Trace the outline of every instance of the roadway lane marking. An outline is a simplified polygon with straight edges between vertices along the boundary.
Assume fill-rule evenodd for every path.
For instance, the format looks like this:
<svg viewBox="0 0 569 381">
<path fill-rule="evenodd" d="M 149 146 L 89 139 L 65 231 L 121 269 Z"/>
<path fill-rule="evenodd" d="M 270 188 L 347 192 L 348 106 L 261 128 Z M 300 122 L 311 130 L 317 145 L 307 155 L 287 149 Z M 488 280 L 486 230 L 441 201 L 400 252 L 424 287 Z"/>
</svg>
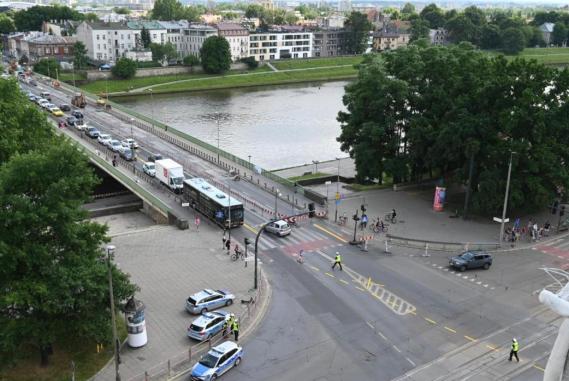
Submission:
<svg viewBox="0 0 569 381">
<path fill-rule="evenodd" d="M 393 345 L 393 347 L 397 352 L 402 353 L 402 351 L 395 345 Z"/>
<path fill-rule="evenodd" d="M 246 223 L 244 223 L 243 226 L 247 229 L 254 233 L 255 234 L 256 234 L 259 232 L 252 227 Z"/>
<path fill-rule="evenodd" d="M 464 335 L 464 338 L 470 341 L 474 342 L 478 341 L 476 339 L 466 335 Z"/>
<path fill-rule="evenodd" d="M 430 323 L 434 325 L 437 325 L 437 322 L 429 318 L 424 317 L 424 321 L 425 320 Z"/>
<path fill-rule="evenodd" d="M 343 283 L 348 285 L 350 283 L 342 279 L 338 280 Z"/>
<path fill-rule="evenodd" d="M 492 345 L 486 345 L 487 348 L 494 351 L 498 351 L 498 348 Z"/>
<path fill-rule="evenodd" d="M 329 273 L 330 272 L 325 272 L 325 276 L 326 275 L 330 277 L 335 278 L 335 276 L 334 275 Z"/>
<path fill-rule="evenodd" d="M 536 364 L 533 364 L 533 367 L 543 372 L 546 370 L 540 366 Z"/>
<path fill-rule="evenodd" d="M 320 269 L 316 267 L 310 265 L 311 268 L 315 271 L 320 271 Z"/>
<path fill-rule="evenodd" d="M 416 367 L 416 365 L 412 360 L 407 357 L 405 357 L 408 362 L 414 367 Z"/>
<path fill-rule="evenodd" d="M 374 327 L 370 322 L 366 321 L 366 323 L 373 331 L 374 329 Z"/>
<path fill-rule="evenodd" d="M 444 326 L 444 329 L 452 333 L 457 333 L 457 331 L 453 329 L 446 326 Z"/>
<path fill-rule="evenodd" d="M 366 290 L 360 287 L 356 286 L 355 287 L 355 288 L 361 291 L 365 292 Z"/>
<path fill-rule="evenodd" d="M 349 242 L 340 236 L 324 228 L 317 224 L 313 224 L 313 226 L 322 231 L 326 233 L 344 243 L 348 243 Z"/>
</svg>

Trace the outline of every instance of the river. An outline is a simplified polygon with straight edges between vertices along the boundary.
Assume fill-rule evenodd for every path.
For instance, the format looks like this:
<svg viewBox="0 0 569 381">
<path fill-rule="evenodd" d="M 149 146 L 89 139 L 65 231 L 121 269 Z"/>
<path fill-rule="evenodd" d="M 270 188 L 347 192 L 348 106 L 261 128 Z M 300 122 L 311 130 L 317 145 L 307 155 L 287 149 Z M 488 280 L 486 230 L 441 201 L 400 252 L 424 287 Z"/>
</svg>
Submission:
<svg viewBox="0 0 569 381">
<path fill-rule="evenodd" d="M 148 96 L 117 99 L 120 103 L 148 116 L 152 117 L 211 144 L 217 147 L 218 139 L 217 119 L 219 119 L 219 147 L 248 161 L 250 154 L 252 162 L 266 169 L 277 169 L 310 163 L 314 160 L 322 161 L 348 156 L 340 150 L 340 144 L 335 140 L 340 133 L 340 126 L 336 119 L 338 112 L 345 109 L 342 103 L 344 87 L 348 82 L 334 82 L 287 85 L 254 88 L 230 89 L 163 95 L 154 95 L 153 100 Z"/>
</svg>

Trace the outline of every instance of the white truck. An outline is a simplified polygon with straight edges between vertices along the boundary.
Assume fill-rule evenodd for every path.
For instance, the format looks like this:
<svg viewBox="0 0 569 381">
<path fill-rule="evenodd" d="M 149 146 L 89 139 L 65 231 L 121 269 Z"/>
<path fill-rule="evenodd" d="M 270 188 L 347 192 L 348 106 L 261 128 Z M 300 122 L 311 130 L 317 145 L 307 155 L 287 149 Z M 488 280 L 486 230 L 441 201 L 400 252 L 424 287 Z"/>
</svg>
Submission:
<svg viewBox="0 0 569 381">
<path fill-rule="evenodd" d="M 181 193 L 183 188 L 184 174 L 182 165 L 181 165 L 170 159 L 163 159 L 161 160 L 156 160 L 155 163 L 156 178 L 162 183 L 168 187 L 175 193 Z"/>
</svg>

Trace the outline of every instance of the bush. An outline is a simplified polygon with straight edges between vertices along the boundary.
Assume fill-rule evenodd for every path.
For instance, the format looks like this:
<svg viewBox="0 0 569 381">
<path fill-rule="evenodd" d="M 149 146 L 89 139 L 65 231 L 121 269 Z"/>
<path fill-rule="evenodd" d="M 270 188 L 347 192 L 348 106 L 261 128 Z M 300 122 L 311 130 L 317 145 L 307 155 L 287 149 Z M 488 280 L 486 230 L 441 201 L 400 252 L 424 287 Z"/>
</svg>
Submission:
<svg viewBox="0 0 569 381">
<path fill-rule="evenodd" d="M 211 74 L 220 74 L 230 69 L 231 61 L 231 55 L 229 43 L 223 36 L 211 36 L 205 40 L 200 52 L 201 56 L 202 68 L 203 66 L 205 72 Z"/>
<path fill-rule="evenodd" d="M 38 62 L 33 66 L 33 70 L 38 73 L 43 75 L 53 77 L 51 78 L 56 78 L 57 73 L 60 69 L 60 64 L 54 59 L 43 59 Z"/>
<path fill-rule="evenodd" d="M 239 60 L 244 63 L 248 66 L 249 69 L 256 69 L 259 65 L 259 64 L 252 55 L 249 57 Z"/>
<path fill-rule="evenodd" d="M 194 55 L 189 55 L 183 58 L 183 63 L 185 66 L 189 66 L 192 67 L 200 64 L 200 60 L 198 56 Z"/>
<path fill-rule="evenodd" d="M 133 60 L 126 58 L 120 58 L 112 69 L 112 74 L 116 77 L 122 79 L 129 79 L 135 76 L 137 69 L 137 63 Z"/>
</svg>

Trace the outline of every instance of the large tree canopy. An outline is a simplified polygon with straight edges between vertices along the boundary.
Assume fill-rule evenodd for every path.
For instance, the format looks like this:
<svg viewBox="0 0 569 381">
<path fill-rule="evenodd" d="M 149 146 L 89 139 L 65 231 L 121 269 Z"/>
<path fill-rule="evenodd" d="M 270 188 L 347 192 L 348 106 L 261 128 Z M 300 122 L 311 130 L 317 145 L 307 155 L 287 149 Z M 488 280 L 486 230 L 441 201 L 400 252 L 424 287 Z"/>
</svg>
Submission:
<svg viewBox="0 0 569 381">
<path fill-rule="evenodd" d="M 222 73 L 230 69 L 231 63 L 231 53 L 228 40 L 221 36 L 211 36 L 206 39 L 201 49 L 200 54 L 202 66 L 205 72 L 213 74 Z"/>
<path fill-rule="evenodd" d="M 358 12 L 352 12 L 345 21 L 346 37 L 346 49 L 348 54 L 359 54 L 364 53 L 367 47 L 367 39 L 368 39 L 370 30 L 372 30 L 372 26 L 365 14 Z"/>
<path fill-rule="evenodd" d="M 359 180 L 376 179 L 380 181 L 386 175 L 398 181 L 416 179 L 433 172 L 440 173 L 446 182 L 465 184 L 468 176 L 467 166 L 471 158 L 474 162 L 474 174 L 472 184 L 472 201 L 477 210 L 489 213 L 497 212 L 501 206 L 510 151 L 516 152 L 511 192 L 511 207 L 540 208 L 550 203 L 558 189 L 566 189 L 569 185 L 569 174 L 565 165 L 569 160 L 569 123 L 564 116 L 569 106 L 557 99 L 567 99 L 563 94 L 569 80 L 569 70 L 559 71 L 547 68 L 532 61 L 516 60 L 509 62 L 501 56 L 493 58 L 475 50 L 468 43 L 448 48 L 411 46 L 384 54 L 383 61 L 369 56 L 361 66 L 357 81 L 347 86 L 343 101 L 348 110 L 338 114 L 343 129 L 338 139 L 342 149 L 355 159 L 357 173 Z"/>
<path fill-rule="evenodd" d="M 28 9 L 19 11 L 15 13 L 14 18 L 15 26 L 18 31 L 37 31 L 41 30 L 42 22 L 50 20 L 74 20 L 79 21 L 84 19 L 84 15 L 66 6 L 52 5 L 54 6 L 35 6 Z"/>
</svg>

